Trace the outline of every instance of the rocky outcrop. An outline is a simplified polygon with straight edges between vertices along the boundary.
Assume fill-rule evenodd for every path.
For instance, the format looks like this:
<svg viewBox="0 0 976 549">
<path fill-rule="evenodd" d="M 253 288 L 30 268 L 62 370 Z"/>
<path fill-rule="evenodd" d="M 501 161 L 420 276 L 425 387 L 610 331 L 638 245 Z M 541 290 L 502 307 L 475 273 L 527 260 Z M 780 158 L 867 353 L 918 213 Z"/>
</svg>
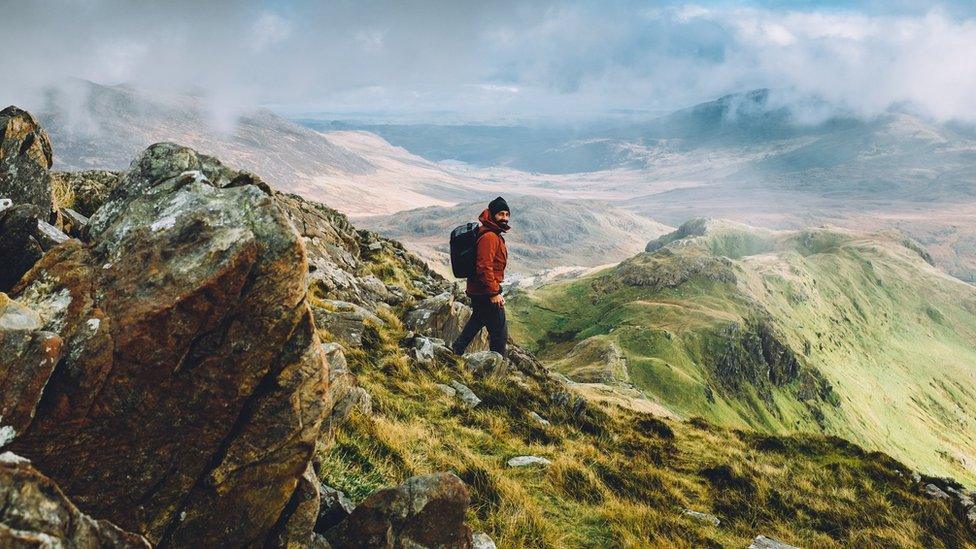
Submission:
<svg viewBox="0 0 976 549">
<path fill-rule="evenodd" d="M 15 205 L 0 211 L 0 258 L 4 258 L 0 263 L 0 291 L 9 291 L 20 279 L 41 257 L 45 251 L 38 238 L 37 231 L 37 224 L 41 214 L 39 209 L 32 205 Z"/>
<path fill-rule="evenodd" d="M 472 313 L 471 308 L 457 299 L 451 292 L 443 292 L 418 303 L 405 317 L 407 328 L 421 334 L 438 338 L 450 344 L 455 341 Z M 482 330 L 476 338 L 472 341 L 467 350 L 471 352 L 483 351 L 488 349 L 488 340 L 486 330 Z"/>
<path fill-rule="evenodd" d="M 458 477 L 450 473 L 437 473 L 409 478 L 403 485 L 378 491 L 366 498 L 346 519 L 324 535 L 334 547 L 353 548 L 421 548 L 466 549 L 472 547 L 472 530 L 464 523 L 465 513 L 470 500 L 467 488 Z"/>
<path fill-rule="evenodd" d="M 64 341 L 60 359 L 38 402 L 34 391 L 23 392 L 37 410 L 11 443 L 11 449 L 30 458 L 86 512 L 109 519 L 161 546 L 261 544 L 281 537 L 283 531 L 310 531 L 316 513 L 305 513 L 305 526 L 289 520 L 299 507 L 296 493 L 328 409 L 327 370 L 306 297 L 307 265 L 304 243 L 260 179 L 222 166 L 218 161 L 173 144 L 162 143 L 145 150 L 90 221 L 87 244 L 73 239 L 49 250 L 13 289 L 10 296 L 39 317 L 39 332 L 50 332 Z M 3 355 L 4 367 L 31 354 L 23 350 Z M 4 338 L 17 336 L 12 329 L 3 328 Z"/>
<path fill-rule="evenodd" d="M 67 547 L 83 549 L 92 549 L 105 547 L 126 548 L 148 548 L 149 544 L 140 536 L 125 532 L 107 521 L 95 520 L 84 514 L 67 499 L 55 483 L 32 467 L 29 461 L 10 452 L 0 453 L 0 547 Z"/>
<path fill-rule="evenodd" d="M 47 134 L 31 114 L 11 105 L 0 112 L 0 198 L 10 199 L 15 204 L 27 204 L 36 206 L 45 222 L 52 208 L 50 170 L 52 163 L 52 148 Z"/>
</svg>

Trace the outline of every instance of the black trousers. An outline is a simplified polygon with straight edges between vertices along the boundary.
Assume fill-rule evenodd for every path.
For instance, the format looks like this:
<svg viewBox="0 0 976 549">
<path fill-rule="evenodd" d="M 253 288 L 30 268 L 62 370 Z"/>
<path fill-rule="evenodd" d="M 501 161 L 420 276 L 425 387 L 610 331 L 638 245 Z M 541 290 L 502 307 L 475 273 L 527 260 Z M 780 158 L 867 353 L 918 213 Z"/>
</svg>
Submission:
<svg viewBox="0 0 976 549">
<path fill-rule="evenodd" d="M 489 336 L 489 348 L 505 357 L 507 338 L 507 325 L 504 307 L 499 306 L 490 302 L 490 296 L 471 296 L 473 313 L 452 346 L 453 351 L 458 355 L 462 354 L 483 327 L 487 328 Z"/>
</svg>

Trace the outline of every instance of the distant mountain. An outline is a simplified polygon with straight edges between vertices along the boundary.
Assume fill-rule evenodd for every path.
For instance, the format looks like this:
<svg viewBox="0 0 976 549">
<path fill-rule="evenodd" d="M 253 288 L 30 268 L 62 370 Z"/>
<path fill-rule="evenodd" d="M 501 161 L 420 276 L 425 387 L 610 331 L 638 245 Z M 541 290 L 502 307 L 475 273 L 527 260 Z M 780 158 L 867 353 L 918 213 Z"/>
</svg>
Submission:
<svg viewBox="0 0 976 549">
<path fill-rule="evenodd" d="M 191 146 L 203 153 L 218 156 L 260 175 L 278 188 L 330 204 L 350 215 L 387 213 L 420 205 L 453 204 L 461 197 L 473 197 L 464 191 L 470 182 L 372 136 L 355 132 L 336 133 L 328 136 L 280 117 L 266 109 L 252 109 L 219 125 L 207 104 L 199 97 L 186 94 L 165 94 L 123 86 L 105 86 L 82 80 L 74 80 L 51 90 L 35 110 L 42 123 L 48 129 L 55 151 L 54 168 L 64 170 L 105 169 L 117 170 L 127 168 L 130 159 L 154 142 L 173 141 Z"/>
<path fill-rule="evenodd" d="M 893 454 L 931 472 L 976 479 L 976 424 L 970 411 L 976 407 L 976 288 L 933 269 L 921 247 L 897 233 L 862 233 L 833 228 L 775 232 L 726 221 L 696 220 L 649 244 L 647 250 L 613 267 L 576 280 L 548 284 L 509 299 L 514 338 L 528 342 L 550 366 L 580 381 L 616 381 L 635 385 L 660 404 L 683 416 L 701 416 L 729 426 L 747 426 L 768 432 L 823 431 Z"/>
<path fill-rule="evenodd" d="M 770 90 L 755 90 L 696 105 L 650 121 L 610 128 L 569 129 L 468 126 L 361 126 L 410 151 L 439 160 L 454 160 L 531 172 L 537 180 L 551 179 L 548 189 L 542 184 L 523 185 L 523 191 L 544 196 L 603 198 L 633 212 L 674 226 L 696 216 L 719 217 L 777 229 L 792 229 L 827 223 L 859 230 L 900 229 L 927 245 L 941 267 L 964 280 L 976 280 L 976 218 L 970 214 L 976 207 L 976 131 L 965 125 L 933 122 L 907 112 L 894 111 L 865 119 L 832 112 L 826 104 L 799 105 L 783 102 Z M 827 113 L 812 123 L 796 113 L 805 109 Z M 566 182 L 586 181 L 585 191 Z"/>
<path fill-rule="evenodd" d="M 667 233 L 671 228 L 644 217 L 626 211 L 604 202 L 588 200 L 557 201 L 538 197 L 517 195 L 506 197 L 513 208 L 512 229 L 506 236 L 509 247 L 509 273 L 529 274 L 546 269 L 564 266 L 592 267 L 619 261 L 641 250 L 648 239 Z M 447 274 L 449 266 L 448 234 L 455 226 L 477 219 L 490 197 L 483 201 L 447 207 L 430 207 L 401 212 L 386 216 L 360 218 L 360 224 L 385 236 L 403 241 L 414 251 Z"/>
</svg>

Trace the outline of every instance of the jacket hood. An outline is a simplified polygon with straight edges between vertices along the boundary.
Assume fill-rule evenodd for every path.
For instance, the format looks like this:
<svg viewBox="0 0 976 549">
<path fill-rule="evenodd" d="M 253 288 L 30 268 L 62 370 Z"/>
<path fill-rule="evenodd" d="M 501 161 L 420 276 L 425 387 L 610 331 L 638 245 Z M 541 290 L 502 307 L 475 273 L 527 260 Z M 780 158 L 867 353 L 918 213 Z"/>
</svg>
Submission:
<svg viewBox="0 0 976 549">
<path fill-rule="evenodd" d="M 479 221 L 485 229 L 496 232 L 501 233 L 506 231 L 507 229 L 503 228 L 494 220 L 492 215 L 487 207 L 479 216 Z"/>
</svg>

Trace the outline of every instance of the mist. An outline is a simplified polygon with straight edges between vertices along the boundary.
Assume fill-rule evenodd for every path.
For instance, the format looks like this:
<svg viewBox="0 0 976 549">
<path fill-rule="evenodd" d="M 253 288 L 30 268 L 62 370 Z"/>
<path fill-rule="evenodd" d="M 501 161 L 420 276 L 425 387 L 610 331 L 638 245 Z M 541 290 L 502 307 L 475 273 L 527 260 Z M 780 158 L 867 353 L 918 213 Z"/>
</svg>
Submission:
<svg viewBox="0 0 976 549">
<path fill-rule="evenodd" d="M 403 121 L 500 123 L 514 120 L 589 121 L 615 116 L 652 116 L 730 93 L 764 87 L 776 90 L 779 102 L 796 110 L 798 122 L 813 122 L 838 113 L 868 117 L 898 106 L 939 121 L 976 122 L 976 20 L 965 4 L 770 2 L 714 2 L 691 5 L 632 2 L 416 2 L 218 2 L 129 3 L 116 0 L 21 2 L 4 6 L 0 32 L 5 38 L 4 75 L 0 84 L 1 101 L 38 109 L 46 87 L 68 88 L 61 96 L 70 98 L 70 77 L 111 85 L 123 84 L 160 92 L 193 93 L 203 98 L 216 125 L 228 126 L 242 110 L 261 104 L 288 116 L 365 117 Z"/>
</svg>

